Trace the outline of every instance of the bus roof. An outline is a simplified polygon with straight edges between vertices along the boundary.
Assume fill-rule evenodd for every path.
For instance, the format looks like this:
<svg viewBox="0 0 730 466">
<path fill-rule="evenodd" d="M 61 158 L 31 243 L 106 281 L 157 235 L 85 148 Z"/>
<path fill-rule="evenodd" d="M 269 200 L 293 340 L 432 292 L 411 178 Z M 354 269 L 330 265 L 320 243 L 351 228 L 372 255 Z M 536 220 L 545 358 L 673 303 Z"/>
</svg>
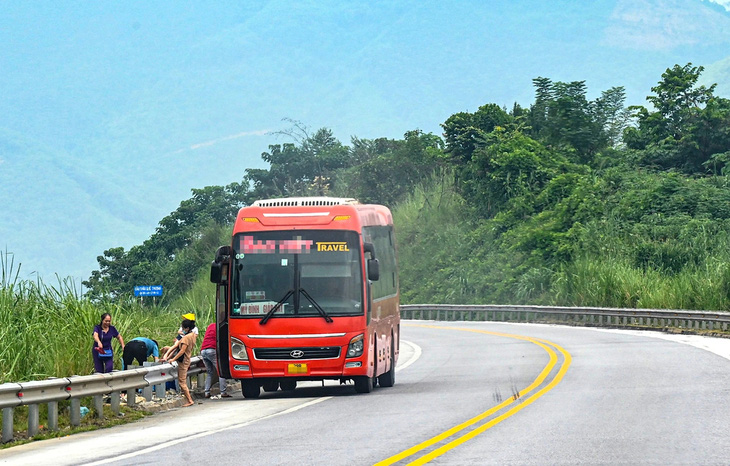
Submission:
<svg viewBox="0 0 730 466">
<path fill-rule="evenodd" d="M 276 228 L 300 228 L 308 226 L 328 229 L 341 228 L 358 230 L 364 226 L 387 225 L 392 225 L 392 214 L 386 206 L 371 204 L 361 204 L 356 199 L 350 198 L 318 197 L 289 197 L 291 198 L 269 199 L 256 201 L 250 206 L 241 208 L 237 217 L 234 232 Z"/>
<path fill-rule="evenodd" d="M 360 204 L 359 201 L 353 198 L 318 197 L 288 197 L 290 198 L 268 199 L 255 201 L 251 206 L 264 207 L 317 206 L 346 205 L 355 205 Z"/>
</svg>

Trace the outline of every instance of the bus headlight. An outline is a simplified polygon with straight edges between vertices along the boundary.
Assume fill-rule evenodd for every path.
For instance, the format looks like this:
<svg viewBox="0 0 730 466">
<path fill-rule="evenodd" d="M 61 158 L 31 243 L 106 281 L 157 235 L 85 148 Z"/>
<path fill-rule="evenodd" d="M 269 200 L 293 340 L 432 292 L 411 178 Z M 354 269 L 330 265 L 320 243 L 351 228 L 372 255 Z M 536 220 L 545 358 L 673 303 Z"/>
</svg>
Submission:
<svg viewBox="0 0 730 466">
<path fill-rule="evenodd" d="M 365 335 L 361 334 L 353 338 L 352 338 L 349 344 L 347 352 L 347 358 L 359 357 L 363 354 L 364 344 L 364 336 Z"/>
<path fill-rule="evenodd" d="M 243 360 L 247 361 L 248 357 L 244 343 L 240 340 L 231 336 L 231 357 L 238 360 Z"/>
</svg>

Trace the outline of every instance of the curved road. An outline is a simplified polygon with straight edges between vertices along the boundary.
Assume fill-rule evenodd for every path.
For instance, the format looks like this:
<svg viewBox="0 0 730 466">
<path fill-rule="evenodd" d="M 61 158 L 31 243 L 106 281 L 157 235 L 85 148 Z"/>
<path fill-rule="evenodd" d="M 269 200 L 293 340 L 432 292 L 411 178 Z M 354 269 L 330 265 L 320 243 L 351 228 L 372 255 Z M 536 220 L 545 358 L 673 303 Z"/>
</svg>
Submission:
<svg viewBox="0 0 730 466">
<path fill-rule="evenodd" d="M 465 465 L 500 464 L 729 464 L 727 446 L 730 436 L 730 340 L 696 339 L 655 334 L 527 324 L 403 321 L 403 339 L 395 388 L 378 388 L 368 395 L 356 395 L 351 385 L 314 384 L 291 393 L 263 393 L 259 400 L 221 399 L 152 416 L 134 424 L 29 444 L 0 452 L 0 464 L 159 464 L 180 461 L 219 465 L 234 464 L 446 464 Z M 706 348 L 682 344 L 673 340 L 683 340 Z"/>
</svg>

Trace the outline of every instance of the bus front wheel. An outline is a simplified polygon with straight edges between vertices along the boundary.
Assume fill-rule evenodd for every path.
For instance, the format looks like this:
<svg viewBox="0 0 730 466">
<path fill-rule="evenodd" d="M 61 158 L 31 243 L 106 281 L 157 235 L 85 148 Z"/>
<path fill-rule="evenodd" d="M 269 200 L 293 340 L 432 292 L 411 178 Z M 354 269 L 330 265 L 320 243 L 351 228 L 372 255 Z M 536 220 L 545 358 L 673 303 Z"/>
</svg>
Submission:
<svg viewBox="0 0 730 466">
<path fill-rule="evenodd" d="M 373 389 L 373 378 L 366 376 L 359 376 L 354 378 L 354 383 L 355 389 L 357 393 L 370 393 Z"/>
<path fill-rule="evenodd" d="M 244 398 L 250 398 L 254 399 L 259 397 L 260 393 L 260 386 L 258 381 L 252 380 L 242 380 L 241 383 L 242 387 L 242 391 Z"/>
</svg>

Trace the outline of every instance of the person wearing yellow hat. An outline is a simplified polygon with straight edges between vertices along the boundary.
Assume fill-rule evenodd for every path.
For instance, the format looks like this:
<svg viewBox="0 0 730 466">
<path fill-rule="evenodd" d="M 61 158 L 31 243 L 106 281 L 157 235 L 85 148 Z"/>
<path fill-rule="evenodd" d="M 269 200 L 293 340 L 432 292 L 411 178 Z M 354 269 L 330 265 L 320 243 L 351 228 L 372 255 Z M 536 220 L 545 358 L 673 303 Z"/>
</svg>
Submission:
<svg viewBox="0 0 730 466">
<path fill-rule="evenodd" d="M 190 312 L 190 313 L 183 314 L 182 317 L 183 321 L 185 320 L 189 320 L 193 322 L 194 325 L 196 320 L 194 313 Z M 195 333 L 197 339 L 198 334 L 199 334 L 197 326 L 194 326 L 192 330 L 193 333 Z M 178 331 L 178 336 L 179 334 L 178 340 L 183 334 L 183 330 L 182 325 Z"/>
<path fill-rule="evenodd" d="M 180 341 L 184 337 L 186 333 L 195 333 L 195 339 L 197 339 L 199 332 L 196 325 L 194 313 L 187 313 L 182 315 L 183 323 L 177 333 L 175 340 L 171 346 L 166 346 L 162 348 L 163 360 L 166 360 L 172 357 L 177 353 Z M 190 322 L 190 330 L 187 332 L 184 331 L 185 322 Z"/>
</svg>

